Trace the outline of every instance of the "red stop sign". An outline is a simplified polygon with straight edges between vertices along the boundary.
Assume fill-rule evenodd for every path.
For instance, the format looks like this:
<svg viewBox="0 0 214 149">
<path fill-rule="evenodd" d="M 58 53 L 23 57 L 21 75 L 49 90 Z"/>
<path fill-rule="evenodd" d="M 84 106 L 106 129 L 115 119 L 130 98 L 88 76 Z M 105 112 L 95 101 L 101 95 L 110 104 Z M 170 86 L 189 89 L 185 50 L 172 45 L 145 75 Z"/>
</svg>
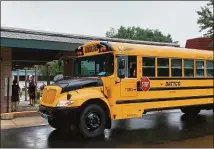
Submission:
<svg viewBox="0 0 214 149">
<path fill-rule="evenodd" d="M 144 91 L 148 91 L 150 88 L 150 81 L 148 77 L 143 77 L 141 81 L 142 81 L 142 90 Z"/>
</svg>

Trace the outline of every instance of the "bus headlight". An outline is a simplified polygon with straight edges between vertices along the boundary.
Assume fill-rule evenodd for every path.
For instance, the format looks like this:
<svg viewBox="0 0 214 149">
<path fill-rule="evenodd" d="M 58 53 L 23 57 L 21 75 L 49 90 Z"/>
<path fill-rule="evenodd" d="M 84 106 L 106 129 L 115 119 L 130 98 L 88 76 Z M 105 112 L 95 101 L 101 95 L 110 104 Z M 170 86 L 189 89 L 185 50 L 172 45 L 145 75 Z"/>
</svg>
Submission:
<svg viewBox="0 0 214 149">
<path fill-rule="evenodd" d="M 58 102 L 57 107 L 65 107 L 70 105 L 74 103 L 74 101 L 66 100 L 62 100 Z"/>
</svg>

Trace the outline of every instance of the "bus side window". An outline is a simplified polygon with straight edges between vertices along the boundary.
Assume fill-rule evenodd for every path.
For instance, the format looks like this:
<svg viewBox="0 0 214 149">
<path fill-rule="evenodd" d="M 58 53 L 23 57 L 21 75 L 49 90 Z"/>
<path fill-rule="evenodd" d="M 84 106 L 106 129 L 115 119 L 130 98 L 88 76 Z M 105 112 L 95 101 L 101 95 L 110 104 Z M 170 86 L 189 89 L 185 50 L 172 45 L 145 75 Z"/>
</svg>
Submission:
<svg viewBox="0 0 214 149">
<path fill-rule="evenodd" d="M 202 60 L 196 60 L 196 77 L 203 77 L 204 75 L 204 61 Z"/>
<path fill-rule="evenodd" d="M 158 72 L 158 76 L 163 77 L 169 77 L 169 59 L 167 58 L 157 58 L 157 62 L 158 70 L 157 68 Z"/>
<path fill-rule="evenodd" d="M 143 76 L 151 77 L 155 77 L 155 58 L 153 57 L 143 57 L 142 63 L 143 67 L 142 70 Z"/>
<path fill-rule="evenodd" d="M 173 59 L 172 57 L 171 62 L 171 67 L 172 77 L 182 77 L 182 60 L 180 59 Z"/>
<path fill-rule="evenodd" d="M 214 76 L 214 73 L 213 68 L 214 70 L 213 66 L 214 68 L 213 61 L 211 60 L 207 60 L 206 70 L 208 78 L 209 77 L 210 77 Z"/>
<path fill-rule="evenodd" d="M 135 56 L 128 56 L 128 77 L 131 78 L 136 78 L 137 76 L 137 67 L 136 62 L 137 64 L 137 57 Z"/>
<path fill-rule="evenodd" d="M 189 60 L 185 59 L 184 62 L 184 76 L 187 77 L 194 77 L 194 60 Z"/>
</svg>

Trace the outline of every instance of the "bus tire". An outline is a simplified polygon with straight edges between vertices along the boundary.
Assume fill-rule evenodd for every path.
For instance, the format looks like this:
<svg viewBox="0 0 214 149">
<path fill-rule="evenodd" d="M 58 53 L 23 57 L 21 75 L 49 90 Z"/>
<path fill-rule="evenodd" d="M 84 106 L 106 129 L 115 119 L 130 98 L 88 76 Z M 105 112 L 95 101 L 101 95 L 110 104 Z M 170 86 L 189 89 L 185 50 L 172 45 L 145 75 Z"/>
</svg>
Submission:
<svg viewBox="0 0 214 149">
<path fill-rule="evenodd" d="M 56 129 L 60 129 L 60 125 L 58 121 L 55 119 L 49 119 L 48 122 L 50 126 Z"/>
<path fill-rule="evenodd" d="M 199 114 L 201 110 L 198 108 L 194 108 L 191 107 L 187 108 L 182 108 L 181 110 L 185 115 L 194 116 L 198 115 Z"/>
<path fill-rule="evenodd" d="M 106 114 L 103 108 L 96 104 L 92 104 L 87 106 L 80 112 L 79 119 L 79 123 L 78 127 L 81 134 L 84 138 L 92 138 L 97 137 L 103 134 L 104 134 L 105 127 L 107 122 L 106 115 Z"/>
<path fill-rule="evenodd" d="M 69 131 L 70 129 L 70 123 L 68 121 L 64 121 L 66 122 L 64 123 L 58 119 L 49 119 L 48 122 L 51 127 L 57 129 L 55 130 L 64 131 Z"/>
</svg>

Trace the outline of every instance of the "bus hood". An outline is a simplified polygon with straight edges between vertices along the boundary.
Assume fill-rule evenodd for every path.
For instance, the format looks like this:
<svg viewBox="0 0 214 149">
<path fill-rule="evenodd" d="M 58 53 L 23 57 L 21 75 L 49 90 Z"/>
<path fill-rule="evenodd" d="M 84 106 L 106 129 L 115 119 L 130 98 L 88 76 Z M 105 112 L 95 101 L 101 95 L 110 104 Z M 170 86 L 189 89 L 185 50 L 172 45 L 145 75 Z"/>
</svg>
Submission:
<svg viewBox="0 0 214 149">
<path fill-rule="evenodd" d="M 102 82 L 101 78 L 76 78 L 74 79 L 74 78 L 72 79 L 62 80 L 55 83 L 55 85 L 57 85 L 61 87 L 62 89 L 61 93 L 68 92 L 74 90 L 83 89 L 81 88 L 90 87 L 96 87 L 103 86 L 103 82 Z"/>
</svg>

